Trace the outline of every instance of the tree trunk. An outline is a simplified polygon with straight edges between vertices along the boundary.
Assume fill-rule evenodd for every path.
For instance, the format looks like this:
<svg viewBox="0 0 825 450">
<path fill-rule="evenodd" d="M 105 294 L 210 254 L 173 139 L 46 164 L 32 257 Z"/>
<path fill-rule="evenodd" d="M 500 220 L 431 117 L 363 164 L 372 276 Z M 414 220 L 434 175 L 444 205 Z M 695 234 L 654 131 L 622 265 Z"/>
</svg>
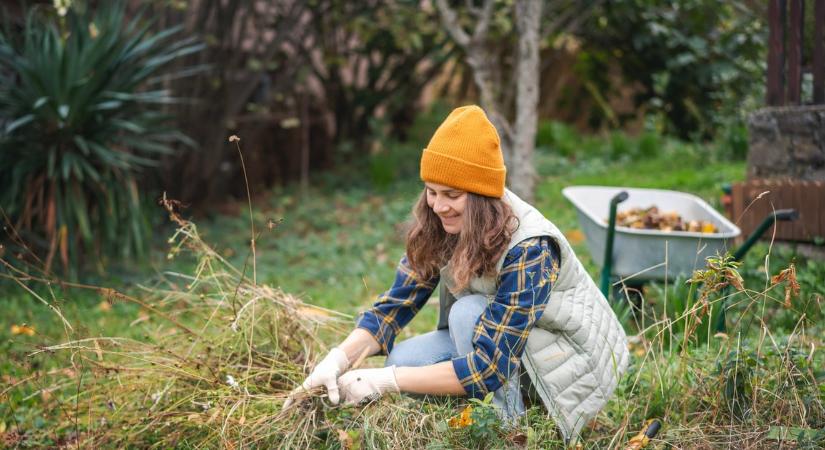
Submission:
<svg viewBox="0 0 825 450">
<path fill-rule="evenodd" d="M 472 45 L 467 50 L 467 62 L 473 72 L 473 78 L 480 95 L 480 103 L 498 132 L 505 161 L 509 164 L 511 160 L 512 134 L 510 125 L 499 104 L 500 94 L 500 76 L 488 50 L 483 45 Z"/>
<path fill-rule="evenodd" d="M 542 6 L 540 0 L 518 0 L 515 5 L 516 11 L 516 26 L 519 33 L 518 41 L 516 115 L 512 139 L 509 176 L 510 188 L 520 197 L 529 202 L 533 201 L 536 173 L 533 160 L 537 122 L 537 110 L 539 94 L 539 72 L 540 67 L 539 46 L 540 39 L 539 26 Z"/>
<path fill-rule="evenodd" d="M 533 160 L 534 144 L 537 127 L 537 109 L 539 94 L 539 71 L 540 67 L 539 46 L 542 37 L 539 31 L 542 9 L 542 0 L 516 0 L 514 13 L 518 35 L 518 48 L 514 83 L 516 90 L 515 120 L 511 122 L 507 117 L 510 108 L 507 99 L 512 97 L 512 93 L 503 92 L 510 87 L 512 83 L 503 83 L 502 74 L 503 69 L 495 50 L 489 45 L 488 32 L 496 0 L 486 0 L 481 8 L 471 7 L 471 13 L 477 20 L 472 34 L 468 34 L 461 26 L 456 13 L 445 0 L 435 0 L 446 30 L 457 44 L 465 50 L 467 63 L 473 71 L 473 78 L 480 94 L 480 102 L 499 134 L 502 151 L 508 170 L 508 184 L 511 190 L 526 201 L 533 202 L 536 173 Z"/>
</svg>

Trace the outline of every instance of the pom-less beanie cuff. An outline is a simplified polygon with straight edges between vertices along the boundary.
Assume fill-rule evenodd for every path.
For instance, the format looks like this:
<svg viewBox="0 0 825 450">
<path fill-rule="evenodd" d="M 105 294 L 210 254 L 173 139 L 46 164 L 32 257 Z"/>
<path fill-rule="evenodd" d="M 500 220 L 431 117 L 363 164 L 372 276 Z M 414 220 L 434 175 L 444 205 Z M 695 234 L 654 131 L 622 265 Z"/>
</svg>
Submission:
<svg viewBox="0 0 825 450">
<path fill-rule="evenodd" d="M 435 151 L 424 149 L 421 161 L 421 179 L 426 182 L 431 182 L 444 185 L 485 196 L 499 198 L 503 197 L 507 169 L 503 166 L 499 168 L 478 165 Z"/>
<path fill-rule="evenodd" d="M 420 176 L 423 181 L 441 184 L 485 196 L 499 198 L 503 197 L 506 174 L 498 133 L 481 108 L 475 105 L 471 105 L 455 108 L 434 133 L 427 147 L 423 150 L 420 165 Z"/>
</svg>

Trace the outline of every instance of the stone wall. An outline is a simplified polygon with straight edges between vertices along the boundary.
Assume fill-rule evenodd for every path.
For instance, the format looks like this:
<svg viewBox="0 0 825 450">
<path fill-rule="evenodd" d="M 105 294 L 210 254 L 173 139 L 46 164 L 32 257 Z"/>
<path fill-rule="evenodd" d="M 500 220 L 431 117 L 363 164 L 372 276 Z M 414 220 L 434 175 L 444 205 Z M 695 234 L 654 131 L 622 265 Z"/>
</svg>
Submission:
<svg viewBox="0 0 825 450">
<path fill-rule="evenodd" d="M 811 106 L 771 107 L 758 110 L 749 116 L 749 151 L 747 164 L 748 168 L 747 179 L 764 178 L 790 178 L 804 180 L 825 180 L 825 105 Z"/>
</svg>

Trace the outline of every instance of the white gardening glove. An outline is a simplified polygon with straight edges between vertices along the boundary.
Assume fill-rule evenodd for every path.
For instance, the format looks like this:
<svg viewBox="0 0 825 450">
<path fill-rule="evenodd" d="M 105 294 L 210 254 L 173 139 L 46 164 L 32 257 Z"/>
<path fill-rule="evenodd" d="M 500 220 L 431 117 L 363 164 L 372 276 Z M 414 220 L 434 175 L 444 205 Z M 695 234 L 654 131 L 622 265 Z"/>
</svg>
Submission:
<svg viewBox="0 0 825 450">
<path fill-rule="evenodd" d="M 301 389 L 308 391 L 317 387 L 325 386 L 327 390 L 330 401 L 334 404 L 338 404 L 339 400 L 339 391 L 337 381 L 338 377 L 349 368 L 350 363 L 346 354 L 340 348 L 334 347 L 327 355 L 313 370 L 301 385 Z M 287 408 L 295 402 L 294 396 L 290 395 L 283 405 L 283 409 Z"/>
<path fill-rule="evenodd" d="M 399 392 L 395 374 L 395 365 L 378 369 L 364 369 L 354 370 L 341 375 L 338 379 L 338 383 L 342 398 L 346 405 L 356 405 L 366 401 L 375 400 L 385 393 L 390 392 Z"/>
</svg>

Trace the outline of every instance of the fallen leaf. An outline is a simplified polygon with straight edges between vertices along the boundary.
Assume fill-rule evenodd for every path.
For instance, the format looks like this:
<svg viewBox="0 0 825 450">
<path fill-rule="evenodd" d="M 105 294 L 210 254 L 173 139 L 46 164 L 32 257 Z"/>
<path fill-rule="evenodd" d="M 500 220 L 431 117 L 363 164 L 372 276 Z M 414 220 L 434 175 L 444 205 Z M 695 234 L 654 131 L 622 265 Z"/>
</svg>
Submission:
<svg viewBox="0 0 825 450">
<path fill-rule="evenodd" d="M 11 335 L 19 335 L 24 334 L 32 337 L 35 333 L 34 327 L 25 324 L 21 325 L 11 325 Z"/>
<path fill-rule="evenodd" d="M 463 428 L 470 425 L 474 422 L 471 417 L 472 410 L 472 406 L 468 406 L 458 415 L 453 417 L 448 420 L 448 426 L 452 428 Z"/>
<path fill-rule="evenodd" d="M 519 447 L 526 447 L 528 442 L 528 438 L 527 434 L 520 432 L 516 432 L 507 437 L 510 441 Z"/>
<path fill-rule="evenodd" d="M 568 231 L 565 235 L 571 244 L 580 244 L 585 240 L 585 236 L 583 232 L 579 229 L 575 229 Z"/>
<path fill-rule="evenodd" d="M 353 439 L 345 430 L 341 429 L 337 429 L 338 438 L 342 449 L 347 450 L 351 450 L 353 446 Z"/>
</svg>

